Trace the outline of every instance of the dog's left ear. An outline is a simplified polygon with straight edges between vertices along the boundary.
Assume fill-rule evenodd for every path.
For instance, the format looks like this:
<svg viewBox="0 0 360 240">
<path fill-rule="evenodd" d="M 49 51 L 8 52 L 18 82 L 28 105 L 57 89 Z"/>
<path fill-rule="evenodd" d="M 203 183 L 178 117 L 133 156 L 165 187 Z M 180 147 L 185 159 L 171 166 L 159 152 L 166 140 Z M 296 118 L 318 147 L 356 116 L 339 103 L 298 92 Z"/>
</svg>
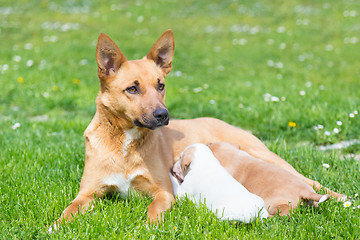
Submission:
<svg viewBox="0 0 360 240">
<path fill-rule="evenodd" d="M 164 32 L 151 49 L 147 55 L 146 58 L 154 61 L 163 71 L 166 76 L 171 70 L 172 68 L 172 61 L 174 53 L 174 38 L 173 33 L 171 29 L 169 29 Z"/>
</svg>

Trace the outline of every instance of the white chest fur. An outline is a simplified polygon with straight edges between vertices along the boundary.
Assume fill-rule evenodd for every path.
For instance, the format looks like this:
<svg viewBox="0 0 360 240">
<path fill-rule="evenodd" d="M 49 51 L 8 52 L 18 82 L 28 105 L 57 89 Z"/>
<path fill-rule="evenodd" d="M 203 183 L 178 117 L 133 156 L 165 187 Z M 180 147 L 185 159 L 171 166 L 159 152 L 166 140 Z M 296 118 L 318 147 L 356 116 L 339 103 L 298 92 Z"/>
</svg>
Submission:
<svg viewBox="0 0 360 240">
<path fill-rule="evenodd" d="M 127 153 L 127 150 L 132 141 L 133 141 L 139 138 L 140 137 L 140 133 L 136 127 L 133 128 L 128 130 L 125 130 L 125 139 L 123 143 L 123 156 L 125 157 Z"/>
<path fill-rule="evenodd" d="M 143 175 L 145 171 L 141 170 L 138 170 L 130 174 L 129 173 L 126 177 L 123 173 L 113 174 L 103 179 L 103 184 L 107 186 L 111 186 L 116 187 L 117 192 L 119 192 L 120 196 L 123 198 L 127 198 L 133 192 L 133 188 L 131 187 L 131 183 L 135 178 L 136 176 Z"/>
</svg>

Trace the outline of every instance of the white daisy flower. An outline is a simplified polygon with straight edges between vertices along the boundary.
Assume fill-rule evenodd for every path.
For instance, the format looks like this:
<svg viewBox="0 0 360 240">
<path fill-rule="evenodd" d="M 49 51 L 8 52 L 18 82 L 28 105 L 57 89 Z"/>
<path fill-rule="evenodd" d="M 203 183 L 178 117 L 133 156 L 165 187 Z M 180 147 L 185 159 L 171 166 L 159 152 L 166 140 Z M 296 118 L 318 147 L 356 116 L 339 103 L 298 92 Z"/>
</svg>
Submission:
<svg viewBox="0 0 360 240">
<path fill-rule="evenodd" d="M 286 28 L 283 26 L 279 26 L 277 29 L 278 34 L 279 33 L 281 33 L 285 32 Z"/>
<path fill-rule="evenodd" d="M 18 62 L 22 61 L 21 60 L 21 56 L 14 56 L 13 59 L 13 61 Z"/>
<path fill-rule="evenodd" d="M 271 60 L 271 59 L 267 61 L 267 65 L 270 67 L 274 66 L 274 64 L 275 64 L 273 60 Z"/>
<path fill-rule="evenodd" d="M 217 66 L 217 70 L 222 71 L 226 70 L 224 69 L 226 68 L 222 65 L 218 65 L 220 66 Z"/>
<path fill-rule="evenodd" d="M 247 42 L 247 40 L 243 38 L 242 38 L 238 40 L 238 44 L 241 45 L 245 45 Z"/>
<path fill-rule="evenodd" d="M 88 61 L 87 59 L 83 59 L 80 61 L 80 65 L 85 65 L 89 62 Z"/>
<path fill-rule="evenodd" d="M 323 163 L 322 166 L 327 169 L 328 167 L 329 169 L 330 165 L 326 163 Z"/>
<path fill-rule="evenodd" d="M 341 131 L 337 128 L 334 128 L 333 131 L 335 133 L 339 133 Z"/>
<path fill-rule="evenodd" d="M 264 97 L 264 101 L 269 102 L 272 96 L 270 93 L 266 93 L 262 96 Z"/>
<path fill-rule="evenodd" d="M 272 39 L 267 39 L 266 42 L 267 44 L 272 45 L 274 42 L 274 40 Z"/>
<path fill-rule="evenodd" d="M 27 43 L 24 45 L 24 49 L 28 50 L 32 49 L 33 45 L 31 43 Z"/>
<path fill-rule="evenodd" d="M 328 131 L 326 131 L 323 133 L 327 136 L 330 136 L 332 134 Z"/>
<path fill-rule="evenodd" d="M 31 67 L 34 63 L 34 61 L 30 59 L 30 60 L 27 61 L 26 64 L 27 67 Z"/>
<path fill-rule="evenodd" d="M 280 99 L 279 98 L 275 96 L 271 96 L 270 99 L 272 102 L 279 102 Z"/>
<path fill-rule="evenodd" d="M 1 64 L 0 66 L 0 70 L 4 72 L 8 70 L 9 67 L 8 64 L 4 64 L 1 68 Z"/>
<path fill-rule="evenodd" d="M 339 127 L 340 125 L 341 127 L 342 123 L 341 121 L 337 121 L 336 123 Z"/>
<path fill-rule="evenodd" d="M 137 19 L 137 23 L 138 21 L 140 23 L 144 21 L 144 17 L 143 16 L 139 16 Z"/>
<path fill-rule="evenodd" d="M 275 68 L 280 68 L 280 69 L 284 67 L 282 66 L 284 66 L 282 62 L 277 62 L 275 66 Z"/>
<path fill-rule="evenodd" d="M 352 201 L 347 201 L 343 203 L 344 208 L 346 208 L 350 207 L 352 203 L 350 202 Z"/>
<path fill-rule="evenodd" d="M 198 88 L 194 88 L 193 91 L 195 93 L 201 92 L 203 90 L 202 87 L 196 87 Z"/>
<path fill-rule="evenodd" d="M 11 128 L 14 130 L 20 127 L 22 125 L 19 123 L 15 123 Z"/>
</svg>

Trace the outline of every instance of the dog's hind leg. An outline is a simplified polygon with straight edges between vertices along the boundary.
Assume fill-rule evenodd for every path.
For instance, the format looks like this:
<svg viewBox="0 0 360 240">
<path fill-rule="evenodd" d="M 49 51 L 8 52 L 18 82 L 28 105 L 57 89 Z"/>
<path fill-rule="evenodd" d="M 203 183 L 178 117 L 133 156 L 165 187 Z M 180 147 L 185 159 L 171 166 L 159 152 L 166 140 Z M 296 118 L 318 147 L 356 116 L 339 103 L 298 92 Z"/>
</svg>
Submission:
<svg viewBox="0 0 360 240">
<path fill-rule="evenodd" d="M 318 207 L 319 204 L 328 200 L 331 197 L 328 194 L 322 195 L 312 192 L 304 194 L 303 193 L 302 199 L 308 202 L 309 205 L 314 205 L 312 206 Z"/>
<path fill-rule="evenodd" d="M 317 181 L 308 178 L 304 176 L 295 170 L 291 165 L 274 153 L 267 149 L 261 148 L 256 150 L 256 148 L 250 148 L 247 152 L 251 155 L 255 157 L 263 160 L 278 166 L 288 171 L 305 182 L 312 187 L 315 187 L 316 190 L 319 191 L 322 189 L 328 194 L 333 197 L 334 197 L 340 201 L 342 201 L 346 200 L 347 196 L 333 191 L 325 187 Z"/>
<path fill-rule="evenodd" d="M 277 214 L 279 214 L 279 216 L 283 216 L 288 215 L 290 210 L 291 210 L 291 206 L 287 204 L 279 204 L 281 205 L 277 205 L 276 208 L 271 209 L 271 214 L 269 210 L 270 217 L 271 215 L 272 217 L 276 215 Z"/>
<path fill-rule="evenodd" d="M 230 125 L 226 123 L 216 119 L 209 119 L 206 121 L 212 121 L 214 126 L 216 124 L 217 128 L 210 129 L 213 131 L 213 135 L 219 136 L 218 141 L 231 142 L 239 145 L 241 150 L 245 151 L 254 157 L 283 168 L 304 181 L 312 187 L 314 186 L 317 191 L 323 189 L 330 195 L 340 200 L 346 199 L 346 195 L 340 194 L 329 189 L 323 186 L 318 182 L 305 177 L 301 174 L 293 167 L 287 162 L 276 154 L 270 151 L 257 137 L 250 133 L 246 131 Z"/>
</svg>

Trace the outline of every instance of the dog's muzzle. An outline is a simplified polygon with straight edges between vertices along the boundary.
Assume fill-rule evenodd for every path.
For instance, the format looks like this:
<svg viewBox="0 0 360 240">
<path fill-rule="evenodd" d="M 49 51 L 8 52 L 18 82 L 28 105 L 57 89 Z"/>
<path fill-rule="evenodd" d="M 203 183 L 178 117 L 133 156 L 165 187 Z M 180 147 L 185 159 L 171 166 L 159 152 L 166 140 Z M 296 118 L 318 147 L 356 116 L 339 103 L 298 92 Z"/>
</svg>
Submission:
<svg viewBox="0 0 360 240">
<path fill-rule="evenodd" d="M 168 125 L 169 121 L 169 114 L 167 109 L 165 108 L 158 108 L 153 112 L 153 116 L 144 114 L 142 117 L 141 121 L 137 120 L 134 121 L 134 124 L 139 127 L 143 127 L 154 130 L 153 129 L 167 125 Z"/>
<path fill-rule="evenodd" d="M 156 109 L 153 113 L 154 118 L 159 122 L 157 123 L 161 124 L 161 126 L 166 125 L 168 125 L 169 119 L 169 114 L 167 109 L 165 108 L 160 108 Z"/>
</svg>

